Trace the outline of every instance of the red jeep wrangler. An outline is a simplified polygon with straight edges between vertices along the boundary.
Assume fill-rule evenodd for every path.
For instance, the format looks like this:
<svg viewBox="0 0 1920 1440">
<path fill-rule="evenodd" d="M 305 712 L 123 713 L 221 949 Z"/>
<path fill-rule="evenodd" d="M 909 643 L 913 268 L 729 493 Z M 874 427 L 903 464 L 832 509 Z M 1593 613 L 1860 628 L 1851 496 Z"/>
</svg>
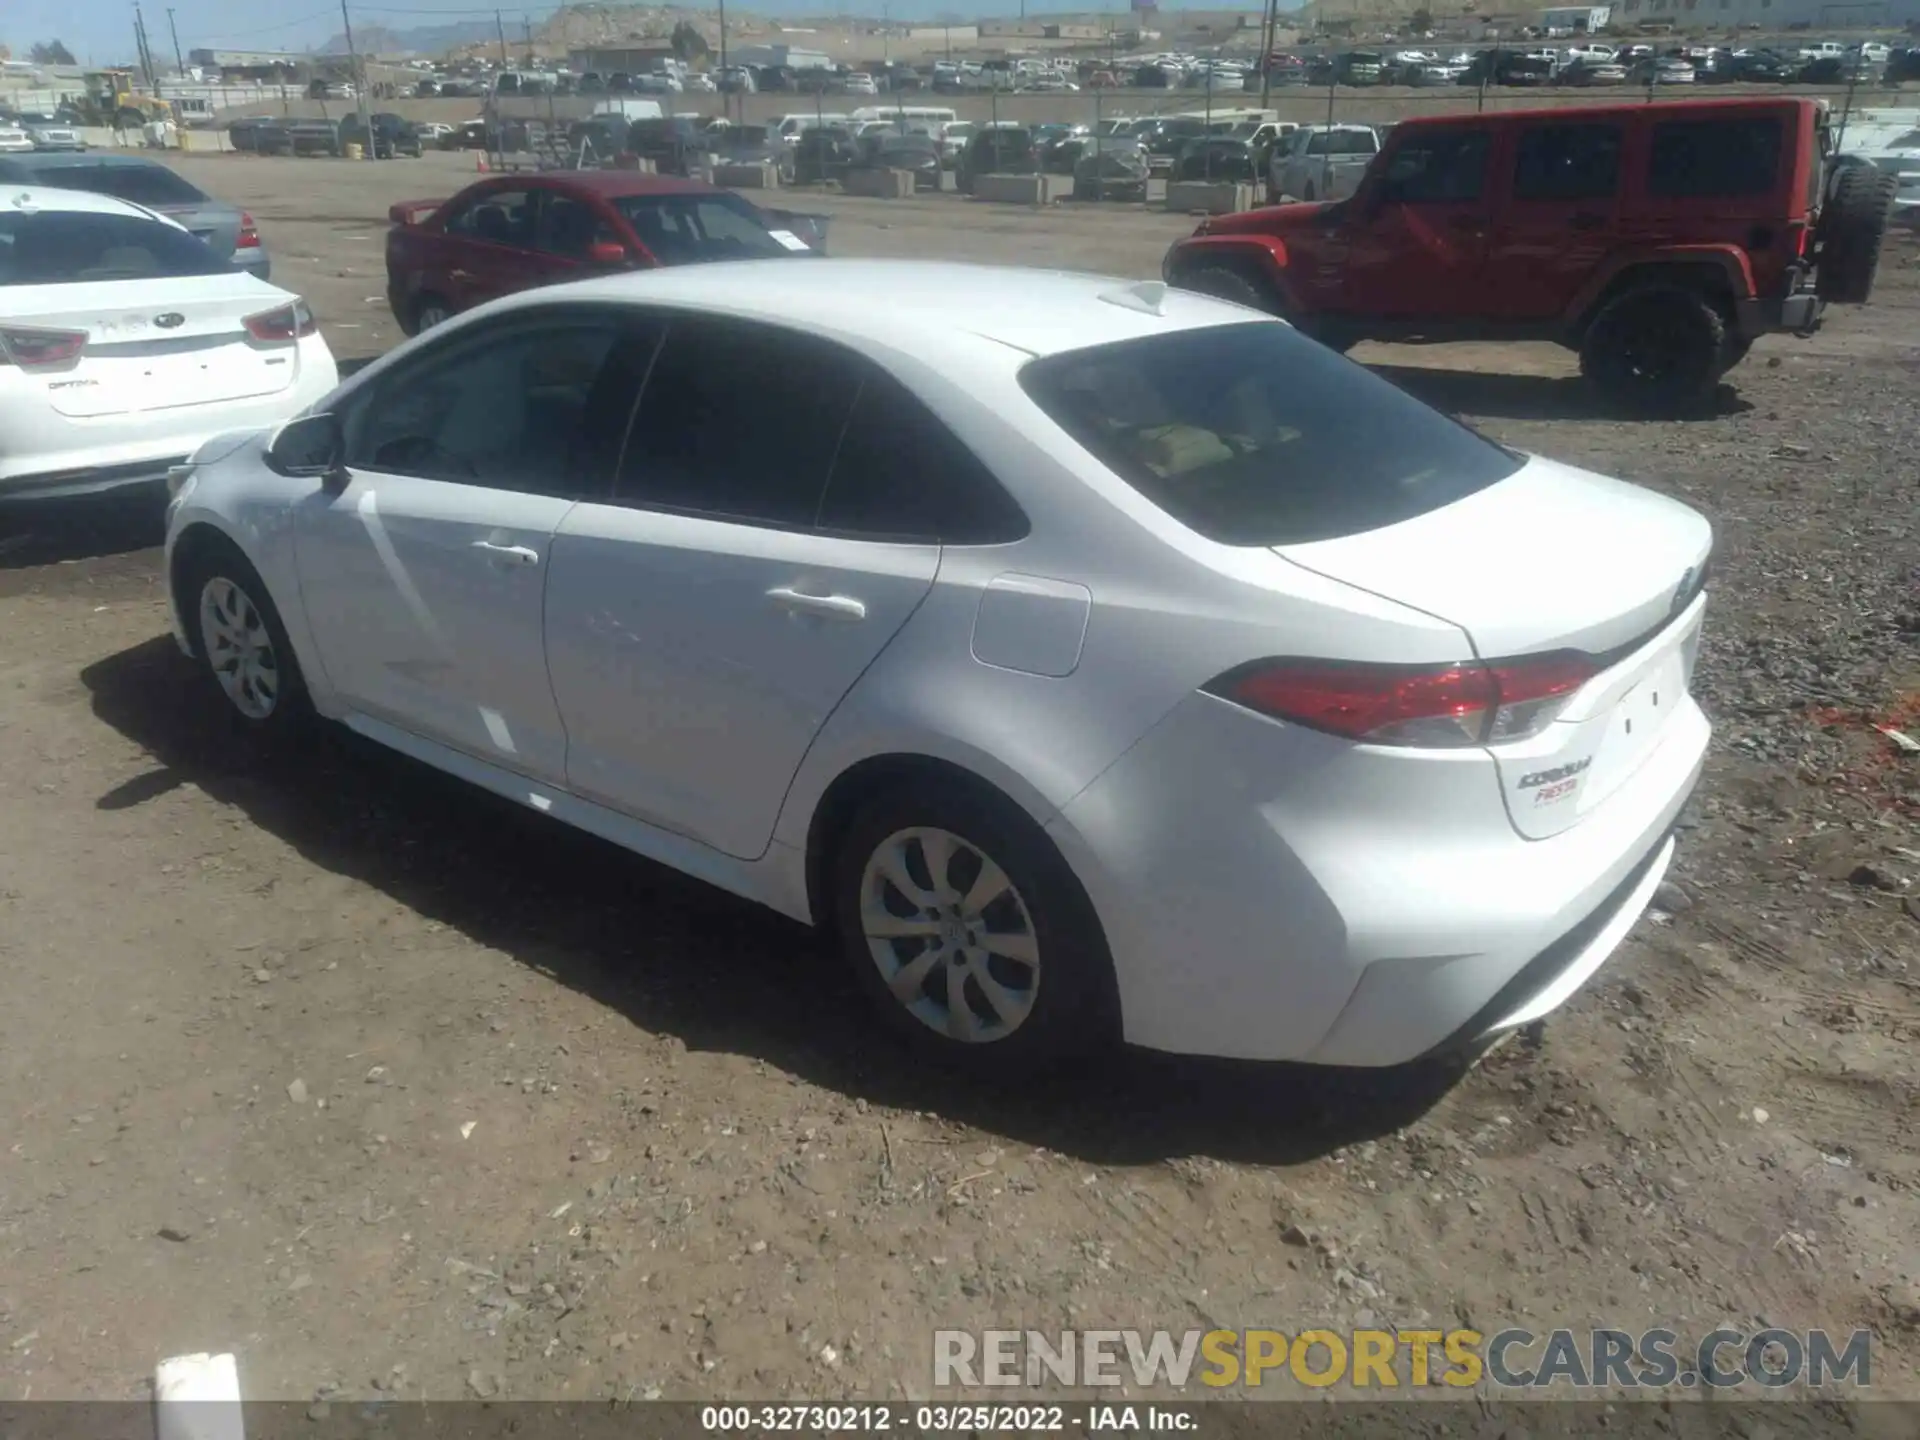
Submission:
<svg viewBox="0 0 1920 1440">
<path fill-rule="evenodd" d="M 1208 220 L 1168 252 L 1162 274 L 1169 283 L 1276 313 L 1339 350 L 1362 340 L 1548 339 L 1578 351 L 1583 374 L 1617 402 L 1647 411 L 1682 409 L 1700 400 L 1764 332 L 1812 333 L 1827 303 L 1865 303 L 1871 290 L 1897 178 L 1871 167 L 1830 158 L 1826 104 L 1801 98 L 1756 98 L 1523 111 L 1411 119 L 1395 127 L 1353 196 L 1342 202 L 1287 204 Z"/>
</svg>

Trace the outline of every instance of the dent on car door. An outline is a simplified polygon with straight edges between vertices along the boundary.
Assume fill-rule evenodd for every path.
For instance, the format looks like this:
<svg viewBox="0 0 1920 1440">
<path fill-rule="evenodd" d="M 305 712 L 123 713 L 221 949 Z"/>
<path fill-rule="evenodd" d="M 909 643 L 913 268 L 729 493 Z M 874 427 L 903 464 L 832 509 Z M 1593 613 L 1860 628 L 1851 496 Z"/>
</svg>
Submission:
<svg viewBox="0 0 1920 1440">
<path fill-rule="evenodd" d="M 739 857 L 763 854 L 790 782 L 819 729 L 926 597 L 938 567 L 941 545 L 923 524 L 872 538 L 823 525 L 823 509 L 841 489 L 918 477 L 914 449 L 862 441 L 862 435 L 884 439 L 890 380 L 857 356 L 821 341 L 750 321 L 675 319 L 651 372 L 610 503 L 584 503 L 567 516 L 556 536 L 546 609 L 548 665 L 569 738 L 568 782 L 582 795 Z"/>
<path fill-rule="evenodd" d="M 553 531 L 579 497 L 604 494 L 657 332 L 633 332 L 605 313 L 515 318 L 448 337 L 384 376 L 343 414 L 349 477 L 343 489 L 318 489 L 298 515 L 296 547 L 302 599 L 328 681 L 348 711 L 554 784 L 564 781 L 566 741 L 545 668 L 542 608 Z"/>
</svg>

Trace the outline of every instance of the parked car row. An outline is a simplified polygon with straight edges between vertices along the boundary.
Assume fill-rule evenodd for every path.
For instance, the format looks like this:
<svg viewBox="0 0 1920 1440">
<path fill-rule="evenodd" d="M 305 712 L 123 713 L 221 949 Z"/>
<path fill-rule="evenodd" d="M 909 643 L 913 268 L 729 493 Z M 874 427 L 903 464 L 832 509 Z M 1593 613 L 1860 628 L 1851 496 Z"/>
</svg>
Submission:
<svg viewBox="0 0 1920 1440">
<path fill-rule="evenodd" d="M 359 145 L 381 159 L 403 156 L 420 157 L 427 139 L 423 127 L 395 113 L 379 112 L 365 118 L 353 112 L 336 121 L 316 118 L 248 117 L 228 123 L 227 138 L 235 150 L 265 155 L 342 156 L 349 145 Z M 439 126 L 441 133 L 451 127 Z"/>
<path fill-rule="evenodd" d="M 81 119 L 70 111 L 15 111 L 0 107 L 0 153 L 19 153 L 25 151 L 80 151 L 88 148 Z"/>
</svg>

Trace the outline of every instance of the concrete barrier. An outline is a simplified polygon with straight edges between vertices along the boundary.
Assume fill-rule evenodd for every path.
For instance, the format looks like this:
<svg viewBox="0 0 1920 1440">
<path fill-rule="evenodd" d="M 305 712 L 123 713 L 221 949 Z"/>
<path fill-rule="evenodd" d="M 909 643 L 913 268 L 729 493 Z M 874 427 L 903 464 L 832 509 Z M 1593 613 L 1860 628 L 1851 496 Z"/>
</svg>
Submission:
<svg viewBox="0 0 1920 1440">
<path fill-rule="evenodd" d="M 842 188 L 846 194 L 871 198 L 896 199 L 911 198 L 915 191 L 914 175 L 908 169 L 849 169 L 842 178 Z"/>
<path fill-rule="evenodd" d="M 778 187 L 778 172 L 775 166 L 769 163 L 732 163 L 715 166 L 713 173 L 713 183 L 721 187 L 756 189 L 773 189 Z"/>
<path fill-rule="evenodd" d="M 1071 176 L 1044 174 L 1020 175 L 986 174 L 975 177 L 973 193 L 976 199 L 990 202 L 1035 205 L 1049 205 L 1071 194 Z"/>
<path fill-rule="evenodd" d="M 206 131 L 180 130 L 178 136 L 181 151 L 191 153 L 225 153 L 233 148 L 226 133 L 220 130 Z"/>
<path fill-rule="evenodd" d="M 1174 213 L 1203 212 L 1209 214 L 1227 214 L 1254 209 L 1254 186 L 1242 183 L 1220 182 L 1170 182 L 1166 192 L 1166 209 Z"/>
</svg>

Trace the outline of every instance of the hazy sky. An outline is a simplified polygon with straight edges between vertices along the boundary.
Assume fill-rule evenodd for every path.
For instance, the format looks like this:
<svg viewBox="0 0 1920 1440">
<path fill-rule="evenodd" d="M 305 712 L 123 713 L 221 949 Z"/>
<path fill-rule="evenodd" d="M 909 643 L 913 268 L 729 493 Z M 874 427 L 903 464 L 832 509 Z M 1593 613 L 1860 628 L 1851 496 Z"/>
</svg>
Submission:
<svg viewBox="0 0 1920 1440">
<path fill-rule="evenodd" d="M 340 7 L 321 0 L 175 0 L 173 15 L 183 52 L 198 47 L 300 50 L 323 42 L 340 32 Z M 31 43 L 59 38 L 82 63 L 103 64 L 128 61 L 134 56 L 132 0 L 0 0 L 0 38 L 23 60 Z M 377 24 L 399 29 L 491 16 L 493 9 L 463 8 L 457 0 L 399 0 L 363 6 L 348 0 L 356 24 Z M 932 18 L 938 14 L 1014 14 L 1021 8 L 1017 0 L 888 0 L 888 13 L 897 19 Z M 140 0 L 157 59 L 171 54 L 167 6 L 157 0 Z M 820 14 L 822 0 L 744 0 L 740 8 L 764 14 Z M 524 12 L 538 19 L 555 8 L 550 4 L 529 9 L 523 5 L 501 7 L 510 24 Z M 1121 9 L 1125 0 L 1086 0 L 1085 9 Z M 1034 0 L 1033 13 L 1064 10 L 1068 5 Z M 881 0 L 859 7 L 878 15 Z M 1171 8 L 1182 8 L 1179 0 L 1161 0 Z"/>
</svg>

